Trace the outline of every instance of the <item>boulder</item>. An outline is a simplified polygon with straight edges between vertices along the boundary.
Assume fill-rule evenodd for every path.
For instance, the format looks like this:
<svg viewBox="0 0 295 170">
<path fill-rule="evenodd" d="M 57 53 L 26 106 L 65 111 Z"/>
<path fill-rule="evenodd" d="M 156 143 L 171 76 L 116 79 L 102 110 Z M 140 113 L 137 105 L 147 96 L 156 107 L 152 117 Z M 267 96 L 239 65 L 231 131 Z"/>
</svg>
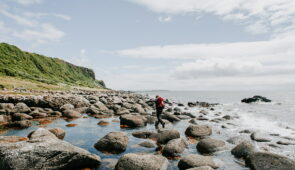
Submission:
<svg viewBox="0 0 295 170">
<path fill-rule="evenodd" d="M 104 152 L 115 153 L 120 153 L 125 151 L 128 145 L 128 138 L 126 134 L 122 132 L 110 132 L 98 141 L 94 146 L 97 150 Z"/>
<path fill-rule="evenodd" d="M 171 122 L 176 122 L 181 120 L 176 116 L 168 113 L 166 113 L 162 115 L 162 118 L 167 120 Z"/>
<path fill-rule="evenodd" d="M 134 112 L 139 113 L 146 113 L 146 112 L 143 107 L 139 104 L 134 104 L 133 108 L 134 110 Z"/>
<path fill-rule="evenodd" d="M 11 122 L 7 125 L 10 127 L 21 128 L 21 129 L 28 128 L 33 125 L 32 124 L 29 120 L 20 120 L 22 121 L 17 121 Z"/>
<path fill-rule="evenodd" d="M 62 111 L 69 110 L 74 110 L 75 107 L 71 104 L 67 103 L 69 104 L 66 104 L 60 107 L 61 112 Z"/>
<path fill-rule="evenodd" d="M 98 101 L 94 104 L 95 107 L 99 109 L 99 110 L 104 112 L 108 112 L 109 110 L 102 102 Z"/>
<path fill-rule="evenodd" d="M 65 135 L 65 131 L 61 128 L 52 128 L 48 130 L 52 133 L 58 138 L 62 140 L 64 139 Z"/>
<path fill-rule="evenodd" d="M 244 136 L 240 135 L 238 136 L 234 136 L 227 139 L 226 141 L 231 144 L 237 145 L 241 143 L 241 142 L 248 141 L 250 140 L 248 136 Z"/>
<path fill-rule="evenodd" d="M 251 143 L 248 141 L 244 141 L 242 142 L 232 149 L 231 152 L 235 157 L 240 158 L 246 158 L 247 156 L 255 151 L 255 146 Z"/>
<path fill-rule="evenodd" d="M 180 138 L 180 133 L 176 130 L 164 130 L 160 132 L 156 135 L 156 139 L 159 144 L 165 144 L 171 140 L 174 139 Z"/>
<path fill-rule="evenodd" d="M 132 135 L 137 138 L 141 138 L 145 139 L 150 138 L 148 139 L 152 138 L 156 138 L 157 133 L 150 131 L 135 131 L 137 132 L 133 132 Z"/>
<path fill-rule="evenodd" d="M 180 156 L 180 155 L 185 149 L 188 145 L 188 144 L 185 140 L 181 138 L 176 138 L 178 139 L 173 139 L 168 142 L 165 146 L 163 150 L 163 155 L 168 157 L 172 156 L 170 157 L 175 157 Z"/>
<path fill-rule="evenodd" d="M 32 119 L 33 117 L 24 113 L 14 113 L 11 117 L 13 121 L 28 120 Z"/>
<path fill-rule="evenodd" d="M 156 155 L 140 153 L 130 153 L 123 155 L 118 161 L 118 162 L 116 165 L 115 170 L 140 170 L 166 170 L 168 166 L 169 163 L 167 159 L 164 157 L 160 155 Z"/>
<path fill-rule="evenodd" d="M 145 141 L 138 144 L 138 145 L 142 147 L 151 148 L 155 148 L 158 146 L 153 142 L 149 141 Z"/>
<path fill-rule="evenodd" d="M 195 119 L 192 119 L 188 122 L 195 125 L 199 124 L 198 123 L 197 119 L 193 118 Z"/>
<path fill-rule="evenodd" d="M 124 108 L 122 108 L 118 109 L 115 113 L 117 115 L 121 115 L 130 114 L 130 111 L 128 109 Z"/>
<path fill-rule="evenodd" d="M 294 170 L 295 168 L 295 161 L 287 157 L 272 153 L 264 152 L 254 152 L 249 155 L 246 160 L 246 165 L 250 167 L 251 169 L 256 170 Z"/>
<path fill-rule="evenodd" d="M 34 118 L 38 118 L 36 119 L 40 118 L 44 118 L 47 117 L 47 114 L 43 112 L 34 112 L 30 113 L 30 117 L 31 116 Z"/>
<path fill-rule="evenodd" d="M 178 168 L 181 170 L 183 170 L 196 167 L 209 166 L 215 169 L 215 168 L 219 168 L 218 167 L 213 160 L 212 157 L 208 156 L 204 156 L 200 155 L 191 154 L 181 158 L 178 164 Z"/>
<path fill-rule="evenodd" d="M 269 137 L 264 134 L 263 134 L 259 132 L 253 132 L 250 137 L 251 137 L 252 140 L 254 140 L 258 142 L 270 142 L 271 140 Z"/>
<path fill-rule="evenodd" d="M 200 167 L 190 168 L 186 170 L 213 170 L 213 168 L 209 166 L 202 166 Z"/>
<path fill-rule="evenodd" d="M 20 102 L 18 103 L 14 106 L 14 107 L 12 111 L 14 113 L 27 113 L 31 112 L 31 109 L 24 103 Z"/>
<path fill-rule="evenodd" d="M 206 136 L 210 136 L 212 134 L 212 130 L 211 127 L 210 127 L 207 125 L 191 125 L 186 129 L 185 133 L 186 135 L 192 137 L 201 138 Z"/>
<path fill-rule="evenodd" d="M 73 110 L 66 110 L 64 111 L 63 112 L 63 116 L 64 116 L 71 119 L 75 118 L 79 118 L 83 116 L 78 112 Z"/>
<path fill-rule="evenodd" d="M 137 127 L 141 127 L 146 126 L 147 122 L 147 119 L 143 116 L 139 115 L 124 115 L 120 116 L 120 125 L 125 125 L 131 128 Z"/>
<path fill-rule="evenodd" d="M 0 143 L 0 154 L 1 169 L 10 170 L 25 170 L 48 169 L 69 169 L 98 168 L 101 161 L 99 156 L 92 154 L 85 150 L 74 146 L 67 142 L 58 139 L 57 137 L 47 130 L 40 128 L 30 135 L 32 137 L 27 141 L 23 141 L 15 143 Z"/>
<path fill-rule="evenodd" d="M 197 147 L 196 147 L 199 152 L 202 153 L 212 153 L 220 150 L 225 146 L 225 142 L 220 140 L 208 138 L 206 139 L 202 139 L 199 143 L 198 141 Z"/>
</svg>

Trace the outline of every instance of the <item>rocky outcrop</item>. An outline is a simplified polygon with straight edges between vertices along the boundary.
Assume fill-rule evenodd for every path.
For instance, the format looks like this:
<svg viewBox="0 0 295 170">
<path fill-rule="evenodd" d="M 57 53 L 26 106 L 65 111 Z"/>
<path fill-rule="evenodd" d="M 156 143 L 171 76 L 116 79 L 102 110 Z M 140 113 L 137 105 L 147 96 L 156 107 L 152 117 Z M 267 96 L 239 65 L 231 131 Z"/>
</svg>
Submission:
<svg viewBox="0 0 295 170">
<path fill-rule="evenodd" d="M 116 165 L 115 170 L 159 170 L 166 170 L 168 166 L 168 160 L 164 157 L 160 155 L 156 155 L 140 153 L 130 153 L 123 155 L 118 161 L 118 162 Z"/>
<path fill-rule="evenodd" d="M 47 169 L 74 169 L 93 168 L 97 168 L 100 164 L 100 157 L 96 155 L 92 154 L 85 150 L 74 146 L 67 142 L 60 140 L 54 135 L 46 129 L 39 128 L 28 137 L 31 138 L 27 141 L 23 141 L 14 143 L 1 143 L 0 146 L 0 169 L 11 170 L 24 170 Z"/>
<path fill-rule="evenodd" d="M 125 151 L 128 145 L 128 138 L 126 134 L 122 132 L 110 132 L 98 141 L 94 146 L 94 147 L 100 151 L 104 152 L 113 153 L 120 153 Z"/>
<path fill-rule="evenodd" d="M 265 97 L 260 96 L 256 95 L 257 96 L 254 96 L 250 98 L 246 98 L 241 100 L 241 102 L 246 103 L 262 102 L 271 102 L 271 100 L 270 100 Z"/>
</svg>

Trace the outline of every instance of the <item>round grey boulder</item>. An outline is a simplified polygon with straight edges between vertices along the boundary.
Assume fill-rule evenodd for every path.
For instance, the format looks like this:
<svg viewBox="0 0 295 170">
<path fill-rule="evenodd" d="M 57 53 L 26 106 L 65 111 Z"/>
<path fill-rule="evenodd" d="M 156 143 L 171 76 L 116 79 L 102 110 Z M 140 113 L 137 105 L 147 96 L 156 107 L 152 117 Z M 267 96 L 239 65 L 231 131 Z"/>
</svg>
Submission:
<svg viewBox="0 0 295 170">
<path fill-rule="evenodd" d="M 137 138 L 141 138 L 146 139 L 155 138 L 157 134 L 157 133 L 150 131 L 135 131 L 137 132 L 133 132 L 132 135 L 133 136 Z"/>
<path fill-rule="evenodd" d="M 20 103 L 22 102 L 18 103 L 14 106 L 14 107 L 12 112 L 17 113 L 27 113 L 31 112 L 31 109 L 24 103 Z"/>
<path fill-rule="evenodd" d="M 126 134 L 122 132 L 110 132 L 98 141 L 94 146 L 97 150 L 104 152 L 115 153 L 120 153 L 125 151 L 128 145 L 128 138 Z"/>
<path fill-rule="evenodd" d="M 72 110 L 67 110 L 63 111 L 63 116 L 64 116 L 71 119 L 78 118 L 80 118 L 82 116 L 79 112 Z"/>
<path fill-rule="evenodd" d="M 145 141 L 143 142 L 138 144 L 139 146 L 149 148 L 155 148 L 158 146 L 153 142 L 149 141 Z"/>
<path fill-rule="evenodd" d="M 173 139 L 168 142 L 165 146 L 163 150 L 163 155 L 168 157 L 172 156 L 170 157 L 175 157 L 180 156 L 180 155 L 185 149 L 188 145 L 188 144 L 185 140 L 181 138 L 176 138 L 178 139 Z"/>
<path fill-rule="evenodd" d="M 255 150 L 255 146 L 251 143 L 248 141 L 244 141 L 242 142 L 232 149 L 231 152 L 235 157 L 240 158 L 246 158 L 249 154 L 254 152 Z"/>
<path fill-rule="evenodd" d="M 225 146 L 225 142 L 220 140 L 208 138 L 207 139 L 203 139 L 199 142 L 198 142 L 197 146 L 197 150 L 201 153 L 212 153 L 220 150 Z"/>
<path fill-rule="evenodd" d="M 61 128 L 53 128 L 48 130 L 52 133 L 58 138 L 62 140 L 64 139 L 65 135 L 65 131 Z"/>
<path fill-rule="evenodd" d="M 168 166 L 169 163 L 167 159 L 164 157 L 160 155 L 156 155 L 140 153 L 130 153 L 123 155 L 118 161 L 118 162 L 116 165 L 115 170 L 166 170 Z"/>
<path fill-rule="evenodd" d="M 171 140 L 174 139 L 180 138 L 180 133 L 176 130 L 165 130 L 160 132 L 156 135 L 156 139 L 159 144 L 165 144 Z"/>
<path fill-rule="evenodd" d="M 27 114 L 23 113 L 14 113 L 11 117 L 13 121 L 28 120 L 32 119 L 33 117 Z"/>
<path fill-rule="evenodd" d="M 186 157 L 181 158 L 178 164 L 178 168 L 181 170 L 185 170 L 186 169 L 198 167 L 207 166 L 214 168 L 218 168 L 218 167 L 210 156 L 206 156 L 190 154 L 191 155 L 184 156 Z"/>
<path fill-rule="evenodd" d="M 147 122 L 147 119 L 143 116 L 139 115 L 124 115 L 120 116 L 120 125 L 125 125 L 131 128 L 137 127 L 141 127 L 146 126 Z"/>
<path fill-rule="evenodd" d="M 186 135 L 191 137 L 200 138 L 207 136 L 210 136 L 212 134 L 212 130 L 211 127 L 210 127 L 207 125 L 191 125 L 186 129 L 185 133 Z"/>
</svg>

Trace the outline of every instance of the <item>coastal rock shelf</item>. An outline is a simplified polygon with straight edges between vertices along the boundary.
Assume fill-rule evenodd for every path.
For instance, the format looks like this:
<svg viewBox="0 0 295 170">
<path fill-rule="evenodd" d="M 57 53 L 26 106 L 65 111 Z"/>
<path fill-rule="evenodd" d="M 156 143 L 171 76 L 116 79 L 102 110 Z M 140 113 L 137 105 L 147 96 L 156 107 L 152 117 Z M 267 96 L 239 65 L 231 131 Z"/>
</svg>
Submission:
<svg viewBox="0 0 295 170">
<path fill-rule="evenodd" d="M 238 129 L 239 116 L 220 111 L 222 105 L 203 102 L 176 103 L 166 100 L 166 107 L 162 117 L 166 124 L 165 128 L 156 129 L 154 125 L 156 117 L 153 99 L 147 96 L 129 92 L 119 91 L 75 91 L 66 93 L 61 91 L 40 91 L 31 93 L 37 95 L 22 95 L 14 93 L 10 95 L 0 95 L 0 124 L 2 136 L 0 136 L 0 170 L 25 169 L 99 169 L 107 170 L 111 169 L 124 170 L 141 169 L 145 170 L 154 169 L 164 170 L 169 169 L 221 169 L 232 170 L 257 169 L 262 170 L 268 167 L 275 169 L 294 168 L 294 152 L 282 152 L 288 150 L 294 150 L 294 139 L 278 134 L 262 132 L 249 129 Z"/>
</svg>

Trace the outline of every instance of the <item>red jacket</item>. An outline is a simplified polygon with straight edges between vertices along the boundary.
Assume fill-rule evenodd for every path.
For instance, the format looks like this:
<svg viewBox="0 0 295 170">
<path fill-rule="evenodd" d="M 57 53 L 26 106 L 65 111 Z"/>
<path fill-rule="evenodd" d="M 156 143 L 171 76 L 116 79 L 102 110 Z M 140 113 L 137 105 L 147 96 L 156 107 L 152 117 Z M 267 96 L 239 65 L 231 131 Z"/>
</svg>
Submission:
<svg viewBox="0 0 295 170">
<path fill-rule="evenodd" d="M 156 107 L 159 108 L 164 107 L 165 106 L 164 102 L 164 98 L 160 97 L 159 96 L 156 100 Z"/>
</svg>

